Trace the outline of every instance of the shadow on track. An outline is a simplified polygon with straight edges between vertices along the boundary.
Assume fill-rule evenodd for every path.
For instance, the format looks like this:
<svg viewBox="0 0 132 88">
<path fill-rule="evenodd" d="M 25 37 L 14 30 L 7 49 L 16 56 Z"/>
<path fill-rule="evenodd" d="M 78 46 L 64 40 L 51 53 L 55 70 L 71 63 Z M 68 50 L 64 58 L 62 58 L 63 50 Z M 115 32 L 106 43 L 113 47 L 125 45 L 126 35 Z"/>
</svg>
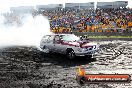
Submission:
<svg viewBox="0 0 132 88">
<path fill-rule="evenodd" d="M 66 57 L 66 55 L 59 54 L 55 53 L 51 54 L 43 55 L 44 59 L 45 57 L 44 61 L 42 61 L 44 64 L 46 59 L 48 62 L 48 63 L 52 63 L 52 64 L 61 66 L 66 67 L 73 67 L 83 65 L 90 64 L 88 63 L 92 62 L 96 60 L 95 58 L 91 58 L 87 59 L 84 57 L 76 57 L 76 58 L 71 60 Z"/>
</svg>

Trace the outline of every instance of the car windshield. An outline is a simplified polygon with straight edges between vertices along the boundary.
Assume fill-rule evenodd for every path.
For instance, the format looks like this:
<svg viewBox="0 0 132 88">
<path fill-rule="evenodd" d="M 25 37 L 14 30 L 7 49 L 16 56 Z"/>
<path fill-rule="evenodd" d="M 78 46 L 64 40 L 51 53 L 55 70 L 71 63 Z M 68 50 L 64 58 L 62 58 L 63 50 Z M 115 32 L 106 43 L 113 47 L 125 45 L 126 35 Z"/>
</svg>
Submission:
<svg viewBox="0 0 132 88">
<path fill-rule="evenodd" d="M 80 38 L 74 35 L 64 35 L 66 36 L 62 36 L 62 39 L 65 41 L 79 41 L 80 39 Z"/>
</svg>

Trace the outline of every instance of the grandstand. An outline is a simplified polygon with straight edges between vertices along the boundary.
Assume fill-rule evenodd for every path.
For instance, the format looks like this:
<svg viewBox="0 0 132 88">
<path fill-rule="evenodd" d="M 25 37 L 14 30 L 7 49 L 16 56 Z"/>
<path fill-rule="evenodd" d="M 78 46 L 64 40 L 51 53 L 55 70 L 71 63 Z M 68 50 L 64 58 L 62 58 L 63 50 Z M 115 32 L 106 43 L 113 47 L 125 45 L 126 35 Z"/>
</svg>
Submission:
<svg viewBox="0 0 132 88">
<path fill-rule="evenodd" d="M 131 31 L 132 25 L 132 17 L 131 15 L 132 11 L 131 9 L 127 9 L 126 7 L 128 4 L 128 2 L 126 1 L 118 1 L 114 2 L 97 2 L 97 8 L 98 9 L 94 10 L 94 2 L 84 3 L 66 3 L 65 8 L 66 8 L 65 11 L 61 12 L 57 12 L 61 14 L 61 19 L 60 17 L 56 17 L 57 19 L 54 18 L 51 22 L 51 29 L 54 30 L 58 30 L 58 32 L 62 32 L 63 29 L 68 29 L 66 28 L 73 30 L 71 31 L 86 32 L 94 32 L 92 33 L 99 32 L 122 32 L 127 31 L 127 32 Z M 57 28 L 55 25 L 55 24 L 57 24 Z M 58 26 L 61 25 L 61 27 Z M 71 9 L 72 7 L 72 11 Z M 55 26 L 55 28 L 53 27 Z M 62 14 L 63 13 L 65 14 Z M 59 31 L 60 30 L 62 31 Z"/>
<path fill-rule="evenodd" d="M 55 32 L 56 33 L 61 32 L 59 33 L 65 32 L 69 32 L 73 31 L 80 32 L 93 32 L 91 33 L 100 32 L 98 33 L 105 32 L 128 32 L 132 30 L 132 9 L 125 7 L 129 4 L 128 3 L 127 1 L 118 1 L 114 2 L 97 2 L 96 10 L 95 8 L 94 10 L 95 4 L 94 2 L 84 3 L 65 3 L 65 8 L 62 7 L 64 7 L 63 4 L 58 4 L 40 5 L 36 6 L 36 10 L 39 12 L 40 11 L 42 12 L 40 13 L 49 18 L 51 31 Z M 27 8 L 25 7 L 27 9 L 21 10 L 18 8 L 13 9 L 12 11 L 14 12 L 18 10 L 19 12 L 23 11 L 25 12 L 29 12 L 33 9 L 31 7 Z M 25 8 L 24 7 L 20 7 L 23 8 Z"/>
<path fill-rule="evenodd" d="M 126 8 L 127 4 L 128 6 L 128 1 L 116 1 L 114 2 L 97 2 L 97 8 L 105 9 L 112 8 L 116 9 L 121 8 Z"/>
<path fill-rule="evenodd" d="M 94 9 L 94 2 L 90 2 L 88 3 L 65 3 L 65 9 L 76 9 L 74 10 L 80 9 L 78 10 L 82 9 L 86 9 L 86 8 L 90 9 Z"/>
<path fill-rule="evenodd" d="M 37 4 L 36 9 L 40 11 L 41 10 L 61 10 L 63 8 L 63 4 L 49 4 L 47 5 L 38 5 Z"/>
</svg>

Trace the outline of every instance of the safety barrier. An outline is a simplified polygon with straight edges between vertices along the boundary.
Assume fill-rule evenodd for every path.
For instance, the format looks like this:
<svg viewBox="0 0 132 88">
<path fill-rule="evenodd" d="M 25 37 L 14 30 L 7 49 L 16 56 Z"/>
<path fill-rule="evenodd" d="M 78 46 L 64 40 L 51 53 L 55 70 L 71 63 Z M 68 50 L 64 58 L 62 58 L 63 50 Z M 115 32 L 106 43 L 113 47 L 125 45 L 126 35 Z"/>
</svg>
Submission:
<svg viewBox="0 0 132 88">
<path fill-rule="evenodd" d="M 103 29 L 103 30 L 106 30 L 101 32 L 97 32 L 97 31 L 93 32 L 92 31 L 91 32 L 78 32 L 78 31 L 72 31 L 72 33 L 76 34 L 76 35 L 89 35 L 89 36 L 132 36 L 132 30 L 131 29 L 126 29 L 127 30 L 117 29 L 118 31 L 115 32 L 113 29 Z M 109 33 L 108 30 L 109 30 Z M 102 30 L 102 29 L 101 29 Z"/>
</svg>

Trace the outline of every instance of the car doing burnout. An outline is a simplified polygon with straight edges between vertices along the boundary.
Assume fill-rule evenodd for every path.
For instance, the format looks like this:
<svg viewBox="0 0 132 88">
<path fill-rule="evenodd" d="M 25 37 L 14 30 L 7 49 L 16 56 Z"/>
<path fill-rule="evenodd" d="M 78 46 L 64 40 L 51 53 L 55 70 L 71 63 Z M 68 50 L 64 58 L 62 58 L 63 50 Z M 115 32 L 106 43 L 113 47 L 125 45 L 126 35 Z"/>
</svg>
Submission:
<svg viewBox="0 0 132 88">
<path fill-rule="evenodd" d="M 86 56 L 90 58 L 91 58 L 93 54 L 95 54 L 98 49 L 99 49 L 99 45 L 96 43 L 95 43 L 88 41 L 81 40 L 80 37 L 76 36 L 73 34 L 52 34 L 50 35 L 45 35 L 42 39 L 40 43 L 40 47 L 43 52 L 48 53 L 53 52 L 57 53 L 66 54 L 69 59 L 72 59 L 76 57 L 74 56 Z"/>
</svg>

